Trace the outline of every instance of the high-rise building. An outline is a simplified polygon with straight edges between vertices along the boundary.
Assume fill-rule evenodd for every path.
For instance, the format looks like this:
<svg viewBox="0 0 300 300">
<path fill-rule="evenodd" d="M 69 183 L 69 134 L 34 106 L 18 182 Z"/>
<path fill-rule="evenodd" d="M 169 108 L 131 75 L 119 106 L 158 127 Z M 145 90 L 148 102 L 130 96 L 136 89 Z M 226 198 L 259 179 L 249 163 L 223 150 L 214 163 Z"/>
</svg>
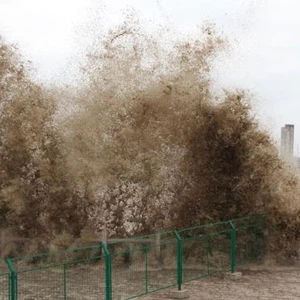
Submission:
<svg viewBox="0 0 300 300">
<path fill-rule="evenodd" d="M 285 126 L 281 128 L 281 153 L 282 157 L 286 159 L 287 161 L 291 162 L 293 161 L 294 151 L 294 125 L 288 124 L 285 125 Z"/>
</svg>

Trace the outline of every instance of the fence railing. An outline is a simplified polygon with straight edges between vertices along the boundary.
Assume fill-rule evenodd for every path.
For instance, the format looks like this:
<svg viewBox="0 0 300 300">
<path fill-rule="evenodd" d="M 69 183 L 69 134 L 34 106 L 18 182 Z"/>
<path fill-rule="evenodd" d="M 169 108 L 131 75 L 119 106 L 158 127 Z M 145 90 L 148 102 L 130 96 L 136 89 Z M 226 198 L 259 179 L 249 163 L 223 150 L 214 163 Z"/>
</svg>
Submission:
<svg viewBox="0 0 300 300">
<path fill-rule="evenodd" d="M 248 263 L 261 261 L 265 253 L 265 244 L 263 220 L 262 216 L 251 216 L 225 222 L 215 223 L 177 230 L 113 241 L 105 241 L 97 245 L 29 256 L 10 258 L 1 261 L 0 268 L 0 300 L 57 299 L 67 300 L 96 299 L 110 300 L 129 299 L 152 293 L 156 291 L 176 286 L 180 290 L 184 283 L 216 274 L 222 272 L 235 272 L 236 268 Z"/>
</svg>

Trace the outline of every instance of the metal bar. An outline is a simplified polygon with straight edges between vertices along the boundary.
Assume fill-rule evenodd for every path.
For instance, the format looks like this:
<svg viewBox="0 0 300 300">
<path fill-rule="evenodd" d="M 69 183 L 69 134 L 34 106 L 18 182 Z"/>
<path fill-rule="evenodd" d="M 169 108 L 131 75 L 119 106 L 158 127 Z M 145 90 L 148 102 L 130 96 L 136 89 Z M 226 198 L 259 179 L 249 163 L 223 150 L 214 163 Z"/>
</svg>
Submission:
<svg viewBox="0 0 300 300">
<path fill-rule="evenodd" d="M 174 234 L 177 240 L 177 280 L 178 290 L 180 290 L 182 289 L 183 273 L 183 245 L 182 240 L 179 233 L 178 233 L 175 229 Z"/>
<path fill-rule="evenodd" d="M 254 228 L 255 241 L 254 244 L 254 261 L 257 262 L 259 254 L 258 255 L 259 249 L 258 234 L 258 224 L 256 224 L 256 226 Z"/>
<path fill-rule="evenodd" d="M 78 247 L 71 248 L 63 250 L 53 251 L 49 252 L 45 252 L 33 255 L 23 256 L 17 256 L 11 259 L 13 261 L 21 260 L 25 260 L 34 258 L 43 257 L 55 254 L 62 254 L 70 252 L 75 252 L 83 250 L 91 249 L 95 249 L 99 248 L 99 243 L 95 245 L 94 245 Z"/>
<path fill-rule="evenodd" d="M 63 290 L 64 300 L 68 299 L 67 298 L 67 285 L 66 287 L 67 282 L 66 275 L 67 275 L 66 270 L 66 266 L 67 265 L 63 264 Z"/>
<path fill-rule="evenodd" d="M 10 284 L 9 283 L 10 289 L 10 300 L 17 300 L 17 274 L 11 259 L 7 258 L 5 260 L 6 265 L 7 264 L 10 274 L 9 278 Z"/>
<path fill-rule="evenodd" d="M 212 228 L 219 225 L 226 225 L 227 221 L 221 221 L 223 222 L 209 223 L 202 225 L 200 225 L 192 227 L 184 228 L 177 230 L 178 233 L 182 233 L 186 231 L 194 230 L 195 229 L 208 228 Z"/>
<path fill-rule="evenodd" d="M 236 269 L 236 228 L 232 220 L 229 220 L 229 224 L 231 228 L 231 243 L 230 260 L 230 268 L 232 273 L 234 273 Z"/>
<path fill-rule="evenodd" d="M 7 277 L 8 281 L 8 294 L 9 298 L 8 299 L 10 300 L 11 298 L 11 285 L 10 276 L 8 273 Z"/>
<path fill-rule="evenodd" d="M 207 274 L 209 277 L 210 273 L 210 257 L 209 255 L 210 251 L 210 244 L 209 240 L 207 236 L 205 236 L 206 249 L 207 257 Z"/>
<path fill-rule="evenodd" d="M 16 272 L 15 281 L 15 299 L 19 298 L 18 297 L 18 275 Z"/>
<path fill-rule="evenodd" d="M 148 250 L 146 247 L 145 252 L 145 290 L 147 295 L 149 293 L 148 284 L 148 279 L 149 281 L 148 274 Z"/>
<path fill-rule="evenodd" d="M 111 259 L 111 255 L 107 247 L 107 245 L 104 241 L 102 244 L 102 247 L 105 254 L 105 273 L 106 291 L 106 300 L 112 300 L 112 272 Z"/>
</svg>

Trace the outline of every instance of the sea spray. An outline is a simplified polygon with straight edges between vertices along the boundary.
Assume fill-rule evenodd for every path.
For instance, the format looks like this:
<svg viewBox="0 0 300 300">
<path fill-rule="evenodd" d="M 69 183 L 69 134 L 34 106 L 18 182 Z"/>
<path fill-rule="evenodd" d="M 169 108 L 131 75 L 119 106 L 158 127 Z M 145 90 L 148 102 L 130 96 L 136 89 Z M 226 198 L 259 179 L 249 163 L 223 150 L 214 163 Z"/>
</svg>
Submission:
<svg viewBox="0 0 300 300">
<path fill-rule="evenodd" d="M 1 39 L 0 76 L 1 85 L 0 190 L 1 226 L 12 234 L 30 239 L 29 245 L 21 251 L 37 252 L 44 249 L 64 247 L 85 242 L 85 233 L 90 231 L 97 239 L 104 228 L 110 237 L 118 237 L 182 227 L 258 213 L 265 214 L 269 231 L 269 247 L 272 253 L 280 258 L 297 256 L 300 215 L 298 195 L 300 191 L 299 178 L 280 159 L 273 142 L 267 134 L 260 129 L 251 112 L 250 99 L 251 95 L 241 90 L 224 92 L 222 100 L 216 101 L 211 89 L 211 70 L 214 59 L 220 51 L 226 51 L 226 40 L 216 32 L 213 26 L 205 26 L 198 38 L 185 38 L 167 41 L 165 32 L 161 35 L 149 35 L 135 22 L 127 22 L 103 36 L 88 53 L 82 69 L 82 81 L 74 91 L 67 90 L 57 95 L 69 95 L 68 106 L 64 97 L 51 94 L 49 90 L 32 82 L 15 49 L 6 45 Z M 21 248 L 13 247 L 6 254 L 16 254 Z"/>
</svg>

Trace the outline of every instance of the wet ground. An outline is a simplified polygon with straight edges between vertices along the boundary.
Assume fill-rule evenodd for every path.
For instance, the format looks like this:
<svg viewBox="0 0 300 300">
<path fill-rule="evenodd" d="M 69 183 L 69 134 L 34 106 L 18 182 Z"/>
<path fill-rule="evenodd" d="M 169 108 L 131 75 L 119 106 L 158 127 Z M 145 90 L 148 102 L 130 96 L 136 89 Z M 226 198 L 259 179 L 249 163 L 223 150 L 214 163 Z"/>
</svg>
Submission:
<svg viewBox="0 0 300 300">
<path fill-rule="evenodd" d="M 192 281 L 183 285 L 183 288 L 187 290 L 190 296 L 189 300 L 217 300 L 221 299 L 230 300 L 251 300 L 255 299 L 264 300 L 296 300 L 300 299 L 300 267 L 253 267 L 242 270 L 242 277 L 235 280 L 225 274 L 219 274 L 214 276 Z M 87 268 L 74 268 L 66 269 L 64 278 L 64 270 L 59 269 L 39 270 L 32 272 L 26 272 L 18 275 L 18 300 L 54 300 L 58 299 L 65 300 L 105 300 L 104 266 L 102 264 Z M 142 270 L 130 268 L 123 268 L 113 273 L 113 280 L 114 284 L 113 293 L 113 300 L 125 299 L 135 295 L 144 293 L 147 285 L 149 292 L 176 283 L 176 270 L 151 270 L 146 277 Z M 169 299 L 172 287 L 141 298 L 147 300 Z M 8 281 L 6 276 L 0 279 L 0 300 L 8 300 Z M 194 272 L 199 272 L 199 269 Z"/>
<path fill-rule="evenodd" d="M 221 299 L 228 300 L 296 300 L 300 299 L 300 268 L 284 268 L 274 267 L 272 268 L 264 268 L 248 270 L 242 270 L 242 278 L 235 280 L 233 280 L 227 276 L 220 276 L 212 277 L 201 280 L 193 281 L 184 285 L 184 289 L 187 289 L 190 300 L 217 300 Z M 168 290 L 142 298 L 145 300 L 170 299 L 170 294 Z"/>
</svg>

